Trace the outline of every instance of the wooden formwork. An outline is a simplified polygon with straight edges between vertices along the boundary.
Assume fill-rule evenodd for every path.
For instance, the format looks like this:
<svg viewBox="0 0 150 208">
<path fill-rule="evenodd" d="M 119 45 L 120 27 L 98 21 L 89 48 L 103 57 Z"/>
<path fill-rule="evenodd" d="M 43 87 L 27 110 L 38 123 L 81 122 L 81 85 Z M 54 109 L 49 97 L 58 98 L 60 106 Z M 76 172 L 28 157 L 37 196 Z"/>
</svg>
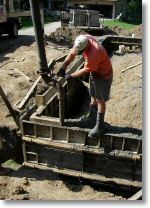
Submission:
<svg viewBox="0 0 150 208">
<path fill-rule="evenodd" d="M 86 178 L 103 182 L 117 184 L 126 186 L 141 187 L 142 185 L 142 157 L 141 159 L 142 151 L 142 132 L 136 129 L 113 127 L 108 128 L 104 135 L 98 138 L 92 139 L 88 137 L 89 129 L 84 129 L 76 127 L 69 127 L 64 124 L 62 127 L 58 116 L 59 104 L 58 95 L 57 91 L 54 87 L 50 87 L 43 95 L 36 95 L 36 107 L 29 113 L 25 113 L 21 120 L 21 128 L 23 144 L 24 164 L 31 167 L 46 169 L 50 169 L 56 172 L 73 176 Z M 68 110 L 72 104 L 78 105 L 80 100 L 83 96 L 85 92 L 85 87 L 81 80 L 72 80 L 70 84 L 62 78 L 59 79 L 64 89 L 66 97 L 65 98 L 66 104 L 64 114 L 65 112 L 65 118 L 70 115 L 70 111 Z M 80 67 L 83 63 L 83 59 L 81 58 L 68 70 L 72 71 Z"/>
<path fill-rule="evenodd" d="M 112 51 L 115 51 L 119 49 L 119 45 L 123 45 L 127 47 L 127 46 L 131 49 L 133 46 L 139 48 L 141 51 L 142 47 L 142 39 L 140 38 L 136 38 L 125 36 L 108 35 L 106 36 L 104 36 L 100 37 L 98 41 L 104 46 L 108 53 L 109 54 L 111 54 Z"/>
</svg>

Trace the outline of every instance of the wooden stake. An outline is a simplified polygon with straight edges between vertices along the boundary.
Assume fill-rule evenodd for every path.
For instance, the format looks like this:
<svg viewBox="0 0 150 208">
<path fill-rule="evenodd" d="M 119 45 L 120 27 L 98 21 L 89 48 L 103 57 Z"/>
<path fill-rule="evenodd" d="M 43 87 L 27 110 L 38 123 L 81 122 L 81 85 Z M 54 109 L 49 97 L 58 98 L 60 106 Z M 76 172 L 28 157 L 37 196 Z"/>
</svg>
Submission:
<svg viewBox="0 0 150 208">
<path fill-rule="evenodd" d="M 55 59 L 51 59 L 48 63 L 48 68 L 52 67 L 55 61 Z"/>
<path fill-rule="evenodd" d="M 8 109 L 15 122 L 18 127 L 20 127 L 20 124 L 18 118 L 17 119 L 16 114 L 10 103 L 5 94 L 0 84 L 0 94 Z"/>
<path fill-rule="evenodd" d="M 142 196 L 142 189 L 139 191 L 134 195 L 127 200 L 137 200 L 141 198 Z"/>
<path fill-rule="evenodd" d="M 139 63 L 126 68 L 121 71 L 123 73 L 128 70 L 133 68 L 143 63 L 141 62 L 139 62 Z"/>
<path fill-rule="evenodd" d="M 63 61 L 64 58 L 66 58 L 67 54 L 64 55 L 55 59 L 56 62 Z"/>
<path fill-rule="evenodd" d="M 11 69 L 13 70 L 20 74 L 22 76 L 27 80 L 31 82 L 34 81 L 26 75 L 25 76 L 24 72 L 20 71 L 19 69 L 15 68 L 16 69 Z"/>
<path fill-rule="evenodd" d="M 90 87 L 89 83 L 86 82 L 82 80 L 82 82 L 85 86 L 86 87 L 89 89 Z"/>
<path fill-rule="evenodd" d="M 34 90 L 39 82 L 41 78 L 41 76 L 39 76 L 35 82 L 34 82 L 32 86 L 29 90 L 25 97 L 23 99 L 18 106 L 18 109 L 22 109 L 29 99 Z"/>
</svg>

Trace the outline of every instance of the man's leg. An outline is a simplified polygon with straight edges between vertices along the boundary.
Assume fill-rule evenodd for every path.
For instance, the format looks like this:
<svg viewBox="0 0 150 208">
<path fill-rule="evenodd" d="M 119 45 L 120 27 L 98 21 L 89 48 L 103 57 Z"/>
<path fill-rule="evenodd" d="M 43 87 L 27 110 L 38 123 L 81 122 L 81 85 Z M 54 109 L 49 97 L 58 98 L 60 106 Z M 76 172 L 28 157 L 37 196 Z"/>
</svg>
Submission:
<svg viewBox="0 0 150 208">
<path fill-rule="evenodd" d="M 98 113 L 105 113 L 106 109 L 106 105 L 104 100 L 100 99 L 96 99 L 97 104 L 98 108 Z"/>
<path fill-rule="evenodd" d="M 93 128 L 94 127 L 96 123 L 97 111 L 98 107 L 97 106 L 97 102 L 95 98 L 93 97 L 91 97 L 91 100 L 89 112 L 87 116 L 85 116 L 85 115 L 80 118 L 79 120 L 81 127 L 89 128 Z"/>
<path fill-rule="evenodd" d="M 98 108 L 97 115 L 96 124 L 94 128 L 90 131 L 88 136 L 92 138 L 98 137 L 104 130 L 104 119 L 106 107 L 105 101 L 101 99 L 96 99 Z"/>
<path fill-rule="evenodd" d="M 94 97 L 96 98 L 97 105 L 98 107 L 96 123 L 95 127 L 90 131 L 88 136 L 92 138 L 97 137 L 99 137 L 104 131 L 105 130 L 104 119 L 106 108 L 106 103 L 109 99 L 110 92 L 112 81 L 113 80 L 102 80 L 99 78 L 94 78 L 93 81 L 93 87 L 95 95 Z"/>
<path fill-rule="evenodd" d="M 97 112 L 98 107 L 97 103 L 98 104 L 96 99 L 95 96 L 95 88 L 93 80 L 93 79 L 90 75 L 89 79 L 90 89 L 89 95 L 90 93 L 91 99 L 90 107 L 88 115 L 86 117 L 85 115 L 80 118 L 79 119 L 79 120 L 81 127 L 89 128 L 93 128 L 95 126 L 96 122 Z"/>
</svg>

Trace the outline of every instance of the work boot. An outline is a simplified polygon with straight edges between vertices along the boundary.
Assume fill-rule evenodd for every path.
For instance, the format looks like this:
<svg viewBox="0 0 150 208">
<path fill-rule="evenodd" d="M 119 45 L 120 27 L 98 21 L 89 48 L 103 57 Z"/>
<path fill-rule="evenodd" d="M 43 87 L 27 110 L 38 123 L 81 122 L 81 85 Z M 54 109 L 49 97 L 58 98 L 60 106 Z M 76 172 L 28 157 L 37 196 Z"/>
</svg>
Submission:
<svg viewBox="0 0 150 208">
<path fill-rule="evenodd" d="M 79 118 L 79 120 L 81 127 L 88 128 L 93 128 L 95 126 L 96 122 L 97 109 L 97 105 L 90 105 L 90 109 L 88 115 L 85 116 L 85 115 Z"/>
<path fill-rule="evenodd" d="M 91 130 L 88 135 L 88 137 L 92 138 L 96 138 L 100 136 L 104 131 L 105 127 L 104 129 L 104 114 L 106 113 L 97 113 L 97 121 L 95 127 L 92 129 Z"/>
</svg>

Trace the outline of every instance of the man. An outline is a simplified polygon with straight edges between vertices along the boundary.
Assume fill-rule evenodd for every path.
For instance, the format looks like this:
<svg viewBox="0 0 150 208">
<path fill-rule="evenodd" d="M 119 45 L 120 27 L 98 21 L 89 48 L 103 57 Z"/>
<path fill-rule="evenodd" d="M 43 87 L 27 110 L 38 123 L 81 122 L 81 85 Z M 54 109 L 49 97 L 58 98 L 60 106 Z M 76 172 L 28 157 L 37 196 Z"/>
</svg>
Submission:
<svg viewBox="0 0 150 208">
<path fill-rule="evenodd" d="M 87 74 L 88 72 L 90 75 L 90 94 L 91 98 L 90 109 L 88 116 L 85 118 L 82 117 L 80 120 L 91 123 L 94 123 L 95 127 L 90 131 L 88 136 L 92 138 L 97 137 L 104 131 L 104 117 L 106 109 L 106 103 L 109 99 L 110 90 L 112 82 L 113 74 L 112 65 L 109 58 L 107 53 L 103 46 L 92 36 L 88 35 L 81 35 L 76 38 L 76 39 L 73 47 L 68 55 L 65 60 L 60 71 L 61 75 L 63 76 L 67 79 L 80 77 Z M 83 54 L 85 61 L 84 68 L 81 69 L 71 74 L 66 74 L 65 71 L 67 67 L 74 59 L 76 55 L 77 55 Z"/>
</svg>

